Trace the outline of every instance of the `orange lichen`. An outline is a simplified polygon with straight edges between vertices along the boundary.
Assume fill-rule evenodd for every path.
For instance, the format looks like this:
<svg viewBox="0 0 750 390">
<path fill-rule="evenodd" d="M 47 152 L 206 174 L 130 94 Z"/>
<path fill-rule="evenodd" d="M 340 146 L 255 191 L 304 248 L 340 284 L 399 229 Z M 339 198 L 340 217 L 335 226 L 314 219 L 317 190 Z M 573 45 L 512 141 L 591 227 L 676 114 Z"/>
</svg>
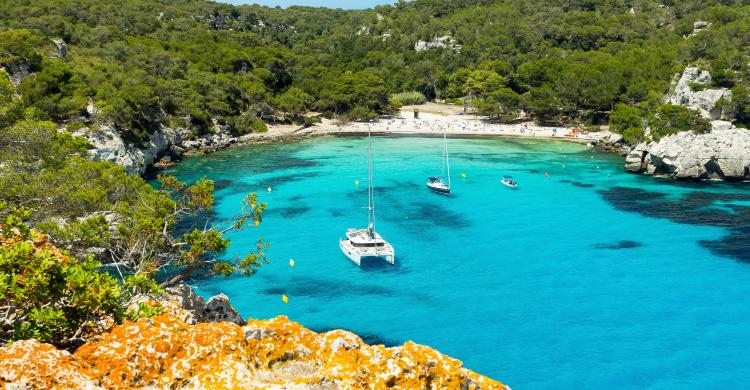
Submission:
<svg viewBox="0 0 750 390">
<path fill-rule="evenodd" d="M 124 324 L 80 348 L 72 355 L 34 341 L 17 342 L 0 350 L 0 384 L 28 384 L 41 387 L 88 387 L 101 386 L 105 388 L 160 387 L 232 388 L 257 389 L 290 386 L 332 388 L 437 388 L 502 389 L 504 385 L 462 367 L 462 363 L 428 347 L 409 342 L 399 347 L 387 348 L 381 345 L 368 346 L 355 334 L 340 330 L 318 334 L 284 317 L 267 320 L 251 320 L 243 327 L 228 323 L 208 323 L 188 325 L 172 315 L 162 315 Z"/>
</svg>

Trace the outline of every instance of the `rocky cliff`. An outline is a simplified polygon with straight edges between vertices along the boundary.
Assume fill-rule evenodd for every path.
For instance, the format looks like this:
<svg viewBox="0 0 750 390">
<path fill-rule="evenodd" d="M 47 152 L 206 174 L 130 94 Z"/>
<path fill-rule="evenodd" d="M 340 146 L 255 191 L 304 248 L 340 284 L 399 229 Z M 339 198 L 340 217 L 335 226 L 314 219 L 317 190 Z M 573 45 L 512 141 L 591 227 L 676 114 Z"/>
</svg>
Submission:
<svg viewBox="0 0 750 390">
<path fill-rule="evenodd" d="M 610 142 L 603 140 L 602 144 L 605 149 L 619 151 L 626 156 L 625 170 L 657 176 L 688 179 L 750 180 L 750 130 L 737 128 L 730 122 L 734 113 L 726 111 L 721 102 L 731 100 L 731 91 L 725 88 L 708 88 L 711 81 L 711 74 L 694 67 L 687 67 L 681 76 L 677 77 L 673 84 L 672 91 L 665 99 L 668 103 L 685 106 L 697 111 L 705 118 L 711 120 L 712 128 L 711 133 L 697 134 L 687 131 L 664 137 L 656 142 L 646 142 L 633 146 L 624 144 L 621 139 Z"/>
<path fill-rule="evenodd" d="M 643 172 L 656 176 L 666 176 L 682 179 L 712 179 L 735 180 L 750 180 L 750 130 L 735 128 L 718 128 L 709 133 L 703 134 L 697 134 L 690 132 L 682 132 L 662 138 L 657 142 L 642 143 L 633 148 L 627 156 L 625 169 L 635 172 Z"/>
<path fill-rule="evenodd" d="M 300 129 L 292 131 L 270 131 L 263 133 L 254 133 L 238 136 L 234 136 L 221 126 L 216 126 L 214 133 L 193 137 L 190 129 L 163 127 L 149 136 L 149 140 L 144 145 L 135 145 L 124 141 L 115 127 L 107 125 L 102 125 L 94 129 L 86 127 L 72 133 L 87 139 L 91 145 L 90 158 L 96 161 L 109 161 L 124 167 L 129 173 L 142 174 L 151 166 L 161 159 L 169 160 L 181 157 L 184 153 L 207 152 L 214 151 L 226 148 L 236 144 L 242 144 L 252 142 L 269 142 L 283 140 L 292 140 L 307 137 L 310 133 L 310 129 Z"/>
<path fill-rule="evenodd" d="M 727 119 L 731 116 L 731 112 L 725 112 L 724 107 L 718 104 L 721 100 L 730 101 L 732 96 L 730 91 L 725 88 L 709 88 L 711 81 L 711 74 L 707 71 L 702 71 L 695 67 L 687 67 L 679 78 L 673 83 L 671 92 L 665 100 L 674 105 L 681 105 L 700 112 L 703 117 L 712 120 L 718 120 Z"/>
<path fill-rule="evenodd" d="M 250 320 L 243 327 L 226 321 L 189 325 L 171 313 L 124 324 L 81 347 L 72 354 L 34 340 L 18 341 L 0 349 L 0 387 L 15 388 L 78 388 L 83 389 L 148 387 L 161 388 L 326 389 L 349 388 L 396 388 L 507 389 L 504 385 L 462 367 L 462 363 L 428 347 L 409 342 L 399 347 L 387 348 L 381 345 L 368 346 L 355 334 L 340 330 L 317 334 L 282 316 L 269 320 Z"/>
</svg>

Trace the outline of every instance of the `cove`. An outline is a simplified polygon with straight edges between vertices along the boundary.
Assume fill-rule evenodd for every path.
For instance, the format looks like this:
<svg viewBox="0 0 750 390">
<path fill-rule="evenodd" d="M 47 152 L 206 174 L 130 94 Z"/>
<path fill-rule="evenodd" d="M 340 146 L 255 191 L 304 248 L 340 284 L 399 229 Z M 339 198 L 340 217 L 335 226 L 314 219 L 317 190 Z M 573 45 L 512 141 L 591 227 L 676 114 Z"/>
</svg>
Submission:
<svg viewBox="0 0 750 390">
<path fill-rule="evenodd" d="M 518 139 L 449 139 L 454 194 L 448 197 L 431 193 L 424 185 L 425 177 L 440 173 L 442 138 L 378 137 L 373 140 L 378 231 L 396 247 L 396 266 L 374 263 L 358 268 L 340 253 L 337 241 L 348 227 L 366 226 L 366 139 L 323 137 L 295 143 L 250 146 L 187 159 L 166 172 L 191 182 L 205 176 L 217 182 L 217 215 L 227 217 L 235 212 L 244 193 L 257 192 L 270 204 L 261 227 L 234 233 L 228 256 L 240 256 L 261 236 L 272 244 L 268 252 L 271 262 L 252 277 L 218 277 L 190 282 L 205 296 L 224 292 L 244 317 L 269 318 L 282 314 L 315 330 L 342 328 L 356 332 L 369 342 L 396 345 L 408 340 L 426 344 L 463 361 L 466 367 L 504 382 L 516 389 L 581 388 L 742 388 L 750 376 L 750 249 L 750 187 L 742 184 L 680 183 L 624 173 L 621 159 L 572 143 Z M 513 175 L 520 184 L 516 191 L 499 184 L 503 175 Z M 289 304 L 281 302 L 281 293 L 289 296 Z"/>
</svg>

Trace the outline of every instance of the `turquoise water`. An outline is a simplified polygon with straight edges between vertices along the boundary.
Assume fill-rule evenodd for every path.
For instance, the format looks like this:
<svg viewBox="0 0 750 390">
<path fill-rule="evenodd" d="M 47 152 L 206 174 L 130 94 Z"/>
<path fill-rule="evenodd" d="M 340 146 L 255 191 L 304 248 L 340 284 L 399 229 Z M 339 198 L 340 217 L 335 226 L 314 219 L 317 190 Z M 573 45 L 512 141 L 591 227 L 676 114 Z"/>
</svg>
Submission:
<svg viewBox="0 0 750 390">
<path fill-rule="evenodd" d="M 257 192 L 270 204 L 262 226 L 235 234 L 229 256 L 240 255 L 254 244 L 258 233 L 271 243 L 269 264 L 253 277 L 220 277 L 192 282 L 204 296 L 225 292 L 244 317 L 269 318 L 283 314 L 315 330 L 342 328 L 356 332 L 372 343 L 399 344 L 407 340 L 427 344 L 463 361 L 467 367 L 523 390 L 568 387 L 592 389 L 615 388 L 744 388 L 750 378 L 750 253 L 750 187 L 740 184 L 682 184 L 622 172 L 622 159 L 570 143 L 504 139 L 450 139 L 454 196 L 431 194 L 424 185 L 425 177 L 441 173 L 441 138 L 374 138 L 376 199 L 379 232 L 396 247 L 397 264 L 369 263 L 358 269 L 338 251 L 338 239 L 348 227 L 366 227 L 366 146 L 364 138 L 318 138 L 297 143 L 255 146 L 187 159 L 169 172 L 191 182 L 205 175 L 217 182 L 217 212 L 220 218 L 234 214 L 244 193 Z M 513 191 L 498 182 L 502 175 L 513 175 L 521 185 Z M 289 297 L 288 305 L 281 302 L 281 293 Z"/>
</svg>

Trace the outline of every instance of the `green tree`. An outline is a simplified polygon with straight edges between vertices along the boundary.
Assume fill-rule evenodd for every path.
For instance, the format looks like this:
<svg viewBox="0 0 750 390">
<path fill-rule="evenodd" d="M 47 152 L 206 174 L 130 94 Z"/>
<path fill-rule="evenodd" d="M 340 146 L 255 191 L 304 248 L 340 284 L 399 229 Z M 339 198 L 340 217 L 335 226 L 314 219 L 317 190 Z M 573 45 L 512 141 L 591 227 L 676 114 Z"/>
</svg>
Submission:
<svg viewBox="0 0 750 390">
<path fill-rule="evenodd" d="M 706 119 L 702 118 L 698 112 L 689 109 L 683 106 L 678 106 L 669 104 L 665 104 L 658 107 L 649 121 L 652 137 L 656 140 L 668 135 L 683 131 L 692 131 L 698 133 L 705 133 L 711 131 L 711 125 Z"/>
<path fill-rule="evenodd" d="M 311 103 L 312 97 L 300 89 L 295 87 L 292 87 L 275 99 L 275 106 L 283 112 L 284 118 L 286 121 L 288 115 L 294 118 L 305 112 Z"/>
</svg>

